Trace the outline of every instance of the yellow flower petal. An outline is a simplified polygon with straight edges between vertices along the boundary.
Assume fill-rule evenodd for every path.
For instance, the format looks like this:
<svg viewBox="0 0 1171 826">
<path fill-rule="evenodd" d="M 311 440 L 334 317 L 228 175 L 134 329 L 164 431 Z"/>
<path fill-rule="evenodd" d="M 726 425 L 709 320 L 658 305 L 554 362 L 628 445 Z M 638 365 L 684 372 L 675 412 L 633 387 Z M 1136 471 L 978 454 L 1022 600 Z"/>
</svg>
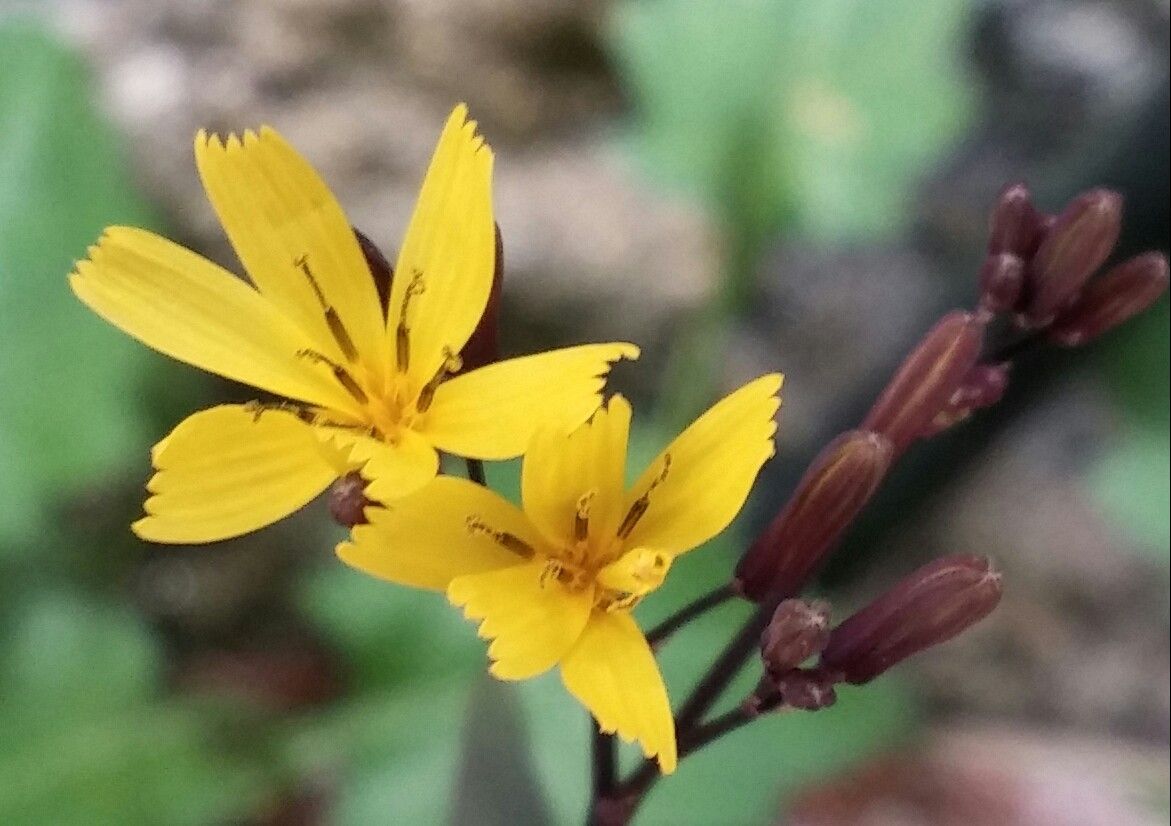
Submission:
<svg viewBox="0 0 1171 826">
<path fill-rule="evenodd" d="M 392 348 L 396 348 L 400 323 L 404 323 L 410 343 L 406 369 L 415 392 L 429 381 L 445 361 L 445 349 L 454 355 L 462 349 L 483 313 L 490 292 L 495 256 L 495 238 L 491 199 L 493 155 L 476 131 L 476 122 L 467 120 L 467 108 L 461 104 L 451 113 L 438 142 L 398 256 L 389 302 L 388 325 Z"/>
<path fill-rule="evenodd" d="M 371 524 L 357 526 L 353 531 L 351 540 L 339 546 L 336 552 L 344 562 L 373 576 L 409 586 L 444 591 L 453 578 L 515 565 L 527 558 L 514 550 L 510 540 L 500 538 L 505 534 L 534 549 L 541 542 L 540 536 L 520 510 L 490 490 L 463 479 L 440 475 L 412 496 L 391 502 L 386 509 L 370 508 L 367 512 Z"/>
<path fill-rule="evenodd" d="M 761 465 L 774 453 L 773 438 L 782 377 L 771 373 L 749 383 L 717 403 L 677 437 L 649 467 L 627 495 L 630 506 L 649 491 L 649 506 L 627 538 L 626 547 L 648 546 L 677 554 L 698 546 L 723 530 L 742 508 Z"/>
<path fill-rule="evenodd" d="M 339 204 L 313 168 L 276 131 L 263 127 L 259 135 L 248 131 L 242 140 L 233 135 L 224 142 L 201 131 L 195 141 L 196 162 L 208 196 L 246 272 L 259 289 L 314 340 L 314 348 L 336 362 L 345 363 L 356 352 L 375 374 L 382 376 L 388 364 L 384 322 L 376 287 L 350 224 Z"/>
<path fill-rule="evenodd" d="M 597 548 L 613 537 L 623 515 L 625 462 L 632 409 L 624 397 L 614 396 L 587 421 L 568 435 L 564 426 L 544 426 L 535 434 L 525 455 L 522 473 L 522 494 L 525 511 L 551 543 L 559 545 L 573 540 L 577 516 L 586 515 L 589 535 Z"/>
<path fill-rule="evenodd" d="M 667 694 L 659 669 L 649 646 L 633 619 L 625 612 L 595 612 L 577 643 L 563 660 L 561 666 L 562 679 L 568 691 L 593 714 L 603 732 L 616 733 L 627 741 L 638 740 L 647 759 L 657 756 L 661 772 L 668 775 L 675 770 L 677 761 L 674 724 Z"/>
<path fill-rule="evenodd" d="M 69 282 L 78 298 L 100 316 L 157 351 L 219 375 L 281 395 L 348 412 L 361 413 L 354 400 L 342 390 L 331 375 L 311 368 L 296 352 L 312 345 L 309 339 L 251 287 L 201 256 L 148 231 L 112 226 L 89 252 L 89 259 L 77 263 Z"/>
<path fill-rule="evenodd" d="M 480 637 L 492 640 L 487 653 L 494 661 L 490 672 L 499 679 L 518 680 L 535 676 L 554 666 L 578 639 L 589 617 L 593 599 L 592 586 L 573 593 L 554 578 L 547 576 L 544 559 L 489 572 L 459 577 L 451 581 L 446 593 L 451 603 L 463 607 L 466 618 L 481 621 L 478 632 Z"/>
<path fill-rule="evenodd" d="M 146 540 L 167 543 L 210 542 L 243 534 L 278 521 L 309 502 L 336 477 L 334 469 L 324 458 L 311 427 L 288 412 L 269 410 L 259 414 L 244 405 L 224 405 L 190 415 L 153 449 L 152 458 L 157 472 L 147 485 L 151 495 L 144 505 L 148 515 L 132 525 L 136 534 Z"/>
<path fill-rule="evenodd" d="M 386 502 L 406 496 L 420 489 L 435 477 L 438 470 L 439 460 L 435 450 L 421 435 L 409 430 L 400 431 L 394 444 L 352 431 L 330 430 L 323 436 L 339 450 L 348 469 L 358 469 L 369 482 L 365 492 L 369 499 L 380 502 Z"/>
<path fill-rule="evenodd" d="M 440 449 L 462 456 L 495 460 L 515 457 L 526 449 L 536 430 L 545 422 L 556 422 L 570 428 L 586 420 L 597 408 L 611 363 L 621 358 L 638 358 L 638 348 L 626 342 L 577 346 L 499 362 L 456 377 L 440 385 L 420 430 Z"/>
</svg>

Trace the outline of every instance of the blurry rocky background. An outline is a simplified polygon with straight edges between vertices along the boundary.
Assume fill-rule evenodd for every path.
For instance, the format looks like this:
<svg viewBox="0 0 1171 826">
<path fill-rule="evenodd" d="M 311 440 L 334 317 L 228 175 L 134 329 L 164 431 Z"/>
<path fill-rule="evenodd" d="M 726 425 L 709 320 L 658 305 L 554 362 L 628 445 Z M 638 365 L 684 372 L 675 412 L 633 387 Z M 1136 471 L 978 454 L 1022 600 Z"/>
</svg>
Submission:
<svg viewBox="0 0 1171 826">
<path fill-rule="evenodd" d="M 456 100 L 467 100 L 498 155 L 496 205 L 506 247 L 505 344 L 509 353 L 618 336 L 644 345 L 643 361 L 615 378 L 641 405 L 634 452 L 646 457 L 721 390 L 766 369 L 788 374 L 778 456 L 737 528 L 679 566 L 661 596 L 642 607 L 644 624 L 726 576 L 737 549 L 778 505 L 822 440 L 856 421 L 906 349 L 943 309 L 971 303 L 989 206 L 1003 182 L 1025 178 L 1049 209 L 1090 185 L 1115 186 L 1127 196 L 1123 252 L 1168 248 L 1168 16 L 1164 1 L 840 0 L 400 0 L 65 0 L 0 4 L 0 803 L 10 823 L 578 823 L 587 790 L 587 721 L 551 676 L 520 687 L 482 681 L 483 646 L 442 600 L 369 581 L 337 565 L 329 549 L 338 536 L 320 502 L 271 530 L 208 548 L 157 548 L 135 543 L 126 526 L 139 513 L 150 445 L 193 409 L 243 392 L 146 352 L 82 310 L 63 278 L 106 223 L 149 225 L 234 268 L 235 263 L 199 187 L 190 152 L 193 132 L 275 125 L 322 171 L 355 223 L 393 255 L 440 123 Z M 1005 603 L 981 628 L 820 712 L 757 723 L 690 760 L 653 794 L 639 823 L 1165 823 L 1168 811 L 1168 318 L 1167 303 L 1085 352 L 1040 354 L 1017 367 L 1007 404 L 910 456 L 825 574 L 824 587 L 841 612 L 932 556 L 958 551 L 990 554 L 1005 571 Z M 730 607 L 671 643 L 663 661 L 674 696 L 744 612 Z M 490 468 L 497 486 L 515 488 L 515 466 Z"/>
</svg>

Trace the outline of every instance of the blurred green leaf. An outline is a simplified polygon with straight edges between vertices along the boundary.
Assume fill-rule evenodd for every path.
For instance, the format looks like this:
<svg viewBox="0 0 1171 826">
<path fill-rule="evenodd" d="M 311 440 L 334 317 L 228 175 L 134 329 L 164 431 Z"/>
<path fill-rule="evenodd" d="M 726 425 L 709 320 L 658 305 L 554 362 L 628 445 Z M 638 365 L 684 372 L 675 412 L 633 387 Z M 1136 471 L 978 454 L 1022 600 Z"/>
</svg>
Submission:
<svg viewBox="0 0 1171 826">
<path fill-rule="evenodd" d="M 356 691 L 408 685 L 442 676 L 473 675 L 487 661 L 483 645 L 476 637 L 475 627 L 450 606 L 441 594 L 399 587 L 338 564 L 331 564 L 321 568 L 302 585 L 300 599 L 301 607 L 346 659 Z"/>
<path fill-rule="evenodd" d="M 1164 298 L 1156 307 L 1136 318 L 1108 336 L 1099 360 L 1126 413 L 1138 426 L 1168 430 L 1168 410 L 1171 405 L 1171 372 L 1167 369 L 1171 361 L 1171 302 Z"/>
<path fill-rule="evenodd" d="M 331 822 L 340 826 L 368 826 L 372 824 L 417 824 L 421 826 L 439 826 L 448 822 L 447 814 L 452 785 L 451 778 L 455 770 L 456 750 L 453 744 L 440 741 L 429 741 L 412 751 L 385 762 L 366 767 L 347 777 L 338 791 L 337 802 L 331 816 Z"/>
<path fill-rule="evenodd" d="M 208 749 L 208 715 L 178 705 L 146 704 L 51 730 L 17 748 L 6 746 L 0 753 L 0 809 L 10 823 L 78 826 L 178 824 L 203 824 L 228 821 L 248 811 L 267 790 L 255 772 Z"/>
<path fill-rule="evenodd" d="M 551 822 L 530 752 L 530 742 L 516 692 L 512 686 L 484 675 L 473 688 L 465 721 L 459 773 L 455 783 L 455 801 L 450 823 L 454 826 L 471 823 L 481 826 L 511 826 L 518 823 L 540 826 Z"/>
<path fill-rule="evenodd" d="M 7 822 L 26 824 L 200 824 L 229 820 L 249 810 L 268 789 L 260 773 L 213 744 L 217 715 L 191 705 L 155 700 L 161 656 L 147 628 L 127 611 L 60 591 L 34 597 L 12 609 L 0 654 L 0 732 L 0 809 Z"/>
<path fill-rule="evenodd" d="M 0 713 L 6 737 L 19 740 L 19 735 L 131 708 L 151 697 L 158 677 L 158 653 L 153 639 L 139 620 L 128 612 L 106 605 L 86 602 L 67 592 L 40 593 L 20 608 L 5 628 L 6 644 L 0 652 L 0 681 L 6 701 Z"/>
<path fill-rule="evenodd" d="M 961 75 L 960 41 L 969 6 L 968 0 L 947 0 L 926 4 L 913 0 L 826 0 L 814 4 L 797 0 L 628 0 L 617 8 L 612 27 L 614 49 L 632 84 L 639 113 L 637 147 L 666 178 L 688 186 L 723 212 L 732 229 L 762 238 L 783 228 L 834 239 L 868 237 L 895 232 L 908 222 L 910 191 L 924 170 L 963 129 L 971 103 Z"/>
<path fill-rule="evenodd" d="M 1171 302 L 1164 299 L 1153 309 L 1111 334 L 1099 360 L 1116 395 L 1124 422 L 1120 440 L 1089 475 L 1089 484 L 1099 503 L 1114 523 L 1138 541 L 1138 547 L 1149 551 L 1166 564 L 1171 553 L 1171 484 L 1168 477 L 1171 472 L 1171 434 L 1167 411 L 1171 403 L 1171 333 L 1169 327 Z"/>
<path fill-rule="evenodd" d="M 1100 504 L 1114 523 L 1137 540 L 1140 548 L 1147 549 L 1166 565 L 1171 551 L 1171 514 L 1168 509 L 1171 498 L 1171 439 L 1166 428 L 1136 427 L 1124 436 L 1121 444 L 1103 458 L 1090 475 L 1090 485 Z"/>
<path fill-rule="evenodd" d="M 128 451 L 140 451 L 146 441 L 134 406 L 139 372 L 149 357 L 143 348 L 94 317 L 69 292 L 66 275 L 107 223 L 149 223 L 148 210 L 131 188 L 112 133 L 90 105 L 88 80 L 77 58 L 34 24 L 9 21 L 0 25 L 0 387 L 0 491 L 0 546 L 36 535 L 51 506 L 95 476 L 122 465 Z"/>
<path fill-rule="evenodd" d="M 395 823 L 446 824 L 453 796 L 459 751 L 459 738 L 467 704 L 468 678 L 461 676 L 361 693 L 321 714 L 293 724 L 283 740 L 284 760 L 300 776 L 337 776 L 341 779 L 332 811 L 332 822 L 343 824 Z"/>
</svg>

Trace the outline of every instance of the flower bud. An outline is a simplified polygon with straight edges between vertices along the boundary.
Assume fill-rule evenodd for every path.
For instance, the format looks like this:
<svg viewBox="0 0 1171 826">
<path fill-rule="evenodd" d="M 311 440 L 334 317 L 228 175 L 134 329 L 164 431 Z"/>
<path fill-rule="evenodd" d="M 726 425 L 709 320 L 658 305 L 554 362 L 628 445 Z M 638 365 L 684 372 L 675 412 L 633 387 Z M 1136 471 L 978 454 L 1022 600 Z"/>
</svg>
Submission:
<svg viewBox="0 0 1171 826">
<path fill-rule="evenodd" d="M 1000 600 L 1002 589 L 1001 576 L 986 558 L 968 555 L 956 555 L 936 560 L 924 566 L 835 628 L 821 657 L 821 666 L 852 684 L 866 683 L 910 656 L 954 637 L 990 613 Z"/>
<path fill-rule="evenodd" d="M 778 605 L 769 624 L 761 635 L 761 654 L 766 668 L 770 673 L 779 674 L 796 668 L 812 656 L 821 652 L 828 640 L 830 607 L 828 603 L 821 601 L 807 601 L 800 599 L 786 599 Z"/>
<path fill-rule="evenodd" d="M 953 311 L 942 318 L 926 335 L 904 361 L 862 423 L 862 429 L 884 434 L 891 442 L 896 456 L 902 453 L 928 426 L 956 391 L 977 361 L 983 342 L 984 325 L 970 313 Z"/>
<path fill-rule="evenodd" d="M 1138 256 L 1114 267 L 1103 276 L 1090 282 L 1076 302 L 1059 316 L 1048 332 L 1049 339 L 1057 344 L 1069 347 L 1081 345 L 1116 327 L 1147 309 L 1159 299 L 1168 286 L 1168 261 L 1161 253 L 1150 252 Z"/>
<path fill-rule="evenodd" d="M 772 687 L 781 696 L 781 706 L 807 711 L 815 711 L 832 706 L 837 701 L 833 675 L 822 669 L 817 669 L 794 669 L 771 678 Z"/>
<path fill-rule="evenodd" d="M 377 245 L 356 227 L 352 227 L 376 288 L 384 315 L 388 312 L 390 289 L 393 276 L 393 269 Z"/>
<path fill-rule="evenodd" d="M 1122 212 L 1122 197 L 1117 193 L 1103 189 L 1096 189 L 1083 194 L 1070 203 L 1060 215 L 1038 248 L 1029 268 L 1028 299 L 1025 321 L 1035 327 L 1044 326 L 1075 297 L 1092 274 L 1099 269 L 1112 252 L 1120 233 Z"/>
<path fill-rule="evenodd" d="M 334 481 L 328 493 L 328 505 L 331 515 L 336 522 L 344 527 L 350 528 L 368 521 L 365 515 L 365 507 L 375 504 L 364 495 L 367 483 L 357 471 L 352 471 Z"/>
<path fill-rule="evenodd" d="M 805 473 L 789 501 L 747 551 L 737 567 L 736 578 L 738 590 L 749 599 L 792 596 L 798 593 L 874 493 L 890 464 L 893 451 L 888 440 L 877 433 L 850 431 L 839 436 L 819 453 Z"/>
<path fill-rule="evenodd" d="M 964 420 L 975 410 L 989 407 L 999 402 L 1003 397 L 1008 385 L 1010 364 L 1006 362 L 997 365 L 977 364 L 969 372 L 960 388 L 955 391 L 948 402 L 921 434 L 921 439 L 933 436 Z"/>
<path fill-rule="evenodd" d="M 1025 261 L 1013 253 L 999 253 L 987 257 L 980 271 L 980 296 L 979 305 L 982 312 L 990 316 L 1009 312 L 1014 310 L 1020 298 L 1024 282 Z"/>
<path fill-rule="evenodd" d="M 489 297 L 482 316 L 477 326 L 461 352 L 461 356 L 464 372 L 498 361 L 500 354 L 498 327 L 503 277 L 503 247 L 499 225 L 495 225 L 495 261 L 493 277 Z"/>
<path fill-rule="evenodd" d="M 1033 255 L 1042 237 L 1045 217 L 1034 208 L 1029 190 L 1022 182 L 1006 186 L 1001 192 L 990 216 L 988 244 L 989 256 L 1008 253 L 1026 260 Z"/>
</svg>

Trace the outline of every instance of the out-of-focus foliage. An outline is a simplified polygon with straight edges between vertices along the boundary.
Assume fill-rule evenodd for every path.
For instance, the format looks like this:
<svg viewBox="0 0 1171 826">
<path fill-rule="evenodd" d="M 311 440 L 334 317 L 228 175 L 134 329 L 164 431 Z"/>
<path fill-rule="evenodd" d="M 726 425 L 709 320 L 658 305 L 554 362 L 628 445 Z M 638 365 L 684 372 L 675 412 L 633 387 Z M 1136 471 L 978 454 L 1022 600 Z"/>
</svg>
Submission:
<svg viewBox="0 0 1171 826">
<path fill-rule="evenodd" d="M 0 388 L 0 549 L 43 532 L 50 509 L 99 473 L 124 468 L 128 451 L 142 449 L 144 420 L 134 401 L 140 369 L 148 357 L 144 348 L 94 319 L 67 290 L 66 274 L 105 225 L 115 223 L 148 224 L 148 211 L 131 186 L 112 133 L 88 101 L 85 75 L 75 56 L 34 26 L 10 23 L 0 26 Z"/>
<path fill-rule="evenodd" d="M 611 45 L 636 104 L 632 145 L 654 176 L 689 190 L 708 206 L 724 231 L 722 278 L 714 305 L 679 331 L 659 395 L 664 418 L 677 424 L 691 419 L 714 394 L 723 340 L 736 315 L 749 311 L 762 253 L 783 237 L 799 235 L 826 241 L 851 242 L 883 238 L 905 227 L 913 214 L 914 185 L 963 131 L 971 108 L 971 92 L 962 75 L 959 54 L 970 5 L 968 0 L 866 2 L 862 0 L 626 0 L 617 6 L 610 22 Z"/>
<path fill-rule="evenodd" d="M 7 822 L 35 824 L 203 824 L 225 820 L 249 810 L 267 788 L 260 774 L 213 746 L 217 713 L 193 704 L 159 698 L 160 653 L 144 624 L 128 611 L 87 600 L 75 593 L 46 591 L 15 606 L 5 618 L 5 639 L 0 651 L 0 732 L 0 810 Z"/>
<path fill-rule="evenodd" d="M 1166 563 L 1171 547 L 1171 434 L 1169 430 L 1168 409 L 1171 404 L 1171 376 L 1167 370 L 1171 360 L 1168 303 L 1165 298 L 1159 307 L 1115 333 L 1103 361 L 1109 378 L 1118 394 L 1123 432 L 1121 444 L 1104 457 L 1091 475 L 1090 484 L 1099 501 L 1120 528 L 1127 531 Z"/>
<path fill-rule="evenodd" d="M 637 146 L 655 171 L 694 190 L 724 214 L 733 231 L 760 235 L 781 229 L 835 239 L 870 237 L 899 230 L 909 217 L 910 189 L 919 175 L 964 129 L 970 102 L 957 60 L 969 3 L 965 0 L 868 2 L 864 0 L 731 0 L 628 0 L 619 6 L 612 25 L 614 49 L 632 87 L 638 116 Z"/>
<path fill-rule="evenodd" d="M 272 786 L 266 770 L 226 749 L 221 733 L 225 709 L 163 695 L 164 653 L 140 616 L 58 580 L 65 559 L 82 555 L 108 561 L 111 548 L 89 547 L 94 540 L 61 518 L 64 503 L 104 474 L 122 473 L 146 448 L 143 412 L 134 398 L 151 357 L 141 347 L 94 319 L 70 294 L 65 280 L 73 261 L 109 222 L 149 223 L 149 212 L 130 184 L 113 134 L 91 106 L 86 75 L 75 56 L 36 26 L 8 21 L 0 26 L 0 388 L 0 553 L 6 590 L 0 616 L 0 807 L 5 822 L 37 824 L 202 824 L 232 820 L 253 809 Z"/>
</svg>

